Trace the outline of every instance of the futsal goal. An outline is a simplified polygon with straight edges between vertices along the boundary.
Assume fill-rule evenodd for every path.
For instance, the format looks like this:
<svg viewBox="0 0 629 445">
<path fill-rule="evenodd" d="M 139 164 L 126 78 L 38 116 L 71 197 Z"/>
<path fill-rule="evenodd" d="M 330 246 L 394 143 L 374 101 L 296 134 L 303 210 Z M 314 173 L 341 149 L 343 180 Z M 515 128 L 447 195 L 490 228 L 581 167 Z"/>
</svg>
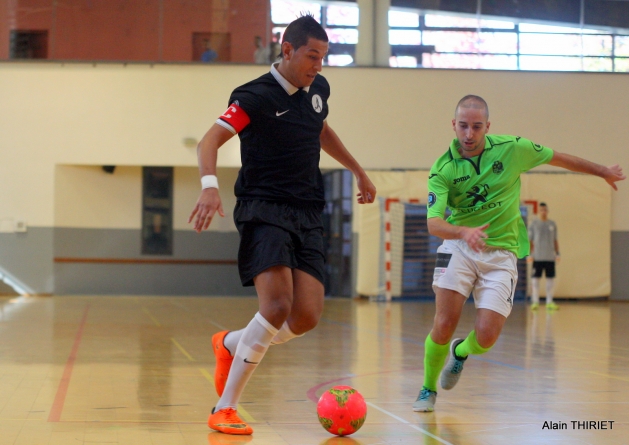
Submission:
<svg viewBox="0 0 629 445">
<path fill-rule="evenodd" d="M 401 200 L 393 198 L 379 198 L 381 220 L 379 274 L 379 293 L 373 300 L 384 301 L 425 298 L 432 298 L 434 294 L 432 287 L 433 274 L 437 248 L 442 244 L 443 240 L 429 234 L 427 226 L 427 209 L 425 204 L 421 204 L 418 199 Z M 515 299 L 524 299 L 526 295 L 526 264 L 525 260 L 518 260 L 518 273 L 519 277 L 515 295 Z M 526 217 L 527 208 L 522 206 L 523 217 Z"/>
</svg>

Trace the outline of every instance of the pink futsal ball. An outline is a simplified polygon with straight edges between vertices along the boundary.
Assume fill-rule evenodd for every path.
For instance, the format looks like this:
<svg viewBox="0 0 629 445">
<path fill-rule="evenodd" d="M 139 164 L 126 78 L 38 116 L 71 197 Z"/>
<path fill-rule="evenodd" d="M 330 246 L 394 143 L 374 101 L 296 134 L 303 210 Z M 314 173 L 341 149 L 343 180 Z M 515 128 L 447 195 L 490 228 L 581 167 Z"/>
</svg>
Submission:
<svg viewBox="0 0 629 445">
<path fill-rule="evenodd" d="M 349 386 L 336 386 L 324 392 L 317 403 L 317 412 L 319 420 L 323 427 L 331 433 L 340 436 L 344 436 L 352 434 L 359 430 L 365 422 L 367 411 L 367 405 L 362 395 L 356 390 Z"/>
</svg>

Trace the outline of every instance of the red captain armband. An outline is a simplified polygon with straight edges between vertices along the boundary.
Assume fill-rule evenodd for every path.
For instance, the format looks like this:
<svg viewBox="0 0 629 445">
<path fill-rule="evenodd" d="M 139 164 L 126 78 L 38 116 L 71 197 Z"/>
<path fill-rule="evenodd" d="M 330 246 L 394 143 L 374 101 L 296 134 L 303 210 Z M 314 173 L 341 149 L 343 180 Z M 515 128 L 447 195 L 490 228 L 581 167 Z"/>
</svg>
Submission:
<svg viewBox="0 0 629 445">
<path fill-rule="evenodd" d="M 221 115 L 217 121 L 217 123 L 230 131 L 235 134 L 239 133 L 250 123 L 250 119 L 246 112 L 236 103 L 232 103 L 224 113 L 225 114 Z"/>
</svg>

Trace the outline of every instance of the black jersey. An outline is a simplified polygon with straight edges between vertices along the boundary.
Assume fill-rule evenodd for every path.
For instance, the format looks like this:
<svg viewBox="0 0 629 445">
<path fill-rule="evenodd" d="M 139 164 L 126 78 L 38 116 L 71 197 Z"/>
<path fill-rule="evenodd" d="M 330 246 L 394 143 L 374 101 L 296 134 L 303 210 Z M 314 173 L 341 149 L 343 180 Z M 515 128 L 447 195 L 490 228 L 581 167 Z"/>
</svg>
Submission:
<svg viewBox="0 0 629 445">
<path fill-rule="evenodd" d="M 249 200 L 256 199 L 283 202 L 300 205 L 315 205 L 322 208 L 324 203 L 323 181 L 319 167 L 321 145 L 320 136 L 328 110 L 327 100 L 330 93 L 329 83 L 319 74 L 310 87 L 299 89 L 292 87 L 282 77 L 283 87 L 275 77 L 279 75 L 274 66 L 270 72 L 235 89 L 231 94 L 228 111 L 219 119 L 218 123 L 238 133 L 241 141 L 241 167 L 235 187 L 235 194 L 238 200 Z M 241 120 L 234 126 L 232 115 L 245 112 L 249 122 L 243 125 Z"/>
</svg>

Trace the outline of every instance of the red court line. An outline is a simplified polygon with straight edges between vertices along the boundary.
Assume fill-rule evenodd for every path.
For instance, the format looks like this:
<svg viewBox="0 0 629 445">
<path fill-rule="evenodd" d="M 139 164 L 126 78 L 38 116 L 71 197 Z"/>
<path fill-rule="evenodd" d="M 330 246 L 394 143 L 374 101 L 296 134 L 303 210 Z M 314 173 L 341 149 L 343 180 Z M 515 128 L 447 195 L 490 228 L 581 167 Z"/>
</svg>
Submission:
<svg viewBox="0 0 629 445">
<path fill-rule="evenodd" d="M 319 384 L 307 390 L 307 396 L 312 402 L 317 403 L 319 398 L 316 394 L 319 389 L 326 386 L 346 380 L 363 377 L 374 375 L 379 375 L 384 374 L 418 370 L 423 368 L 411 368 L 407 369 L 389 370 L 356 375 L 350 375 L 343 377 L 339 377 Z"/>
<path fill-rule="evenodd" d="M 78 350 L 80 345 L 90 305 L 87 305 L 84 311 L 83 316 L 76 334 L 74 343 L 64 369 L 63 375 L 59 384 L 57 392 L 49 415 L 48 422 L 59 422 L 64 405 L 66 396 Z"/>
</svg>

